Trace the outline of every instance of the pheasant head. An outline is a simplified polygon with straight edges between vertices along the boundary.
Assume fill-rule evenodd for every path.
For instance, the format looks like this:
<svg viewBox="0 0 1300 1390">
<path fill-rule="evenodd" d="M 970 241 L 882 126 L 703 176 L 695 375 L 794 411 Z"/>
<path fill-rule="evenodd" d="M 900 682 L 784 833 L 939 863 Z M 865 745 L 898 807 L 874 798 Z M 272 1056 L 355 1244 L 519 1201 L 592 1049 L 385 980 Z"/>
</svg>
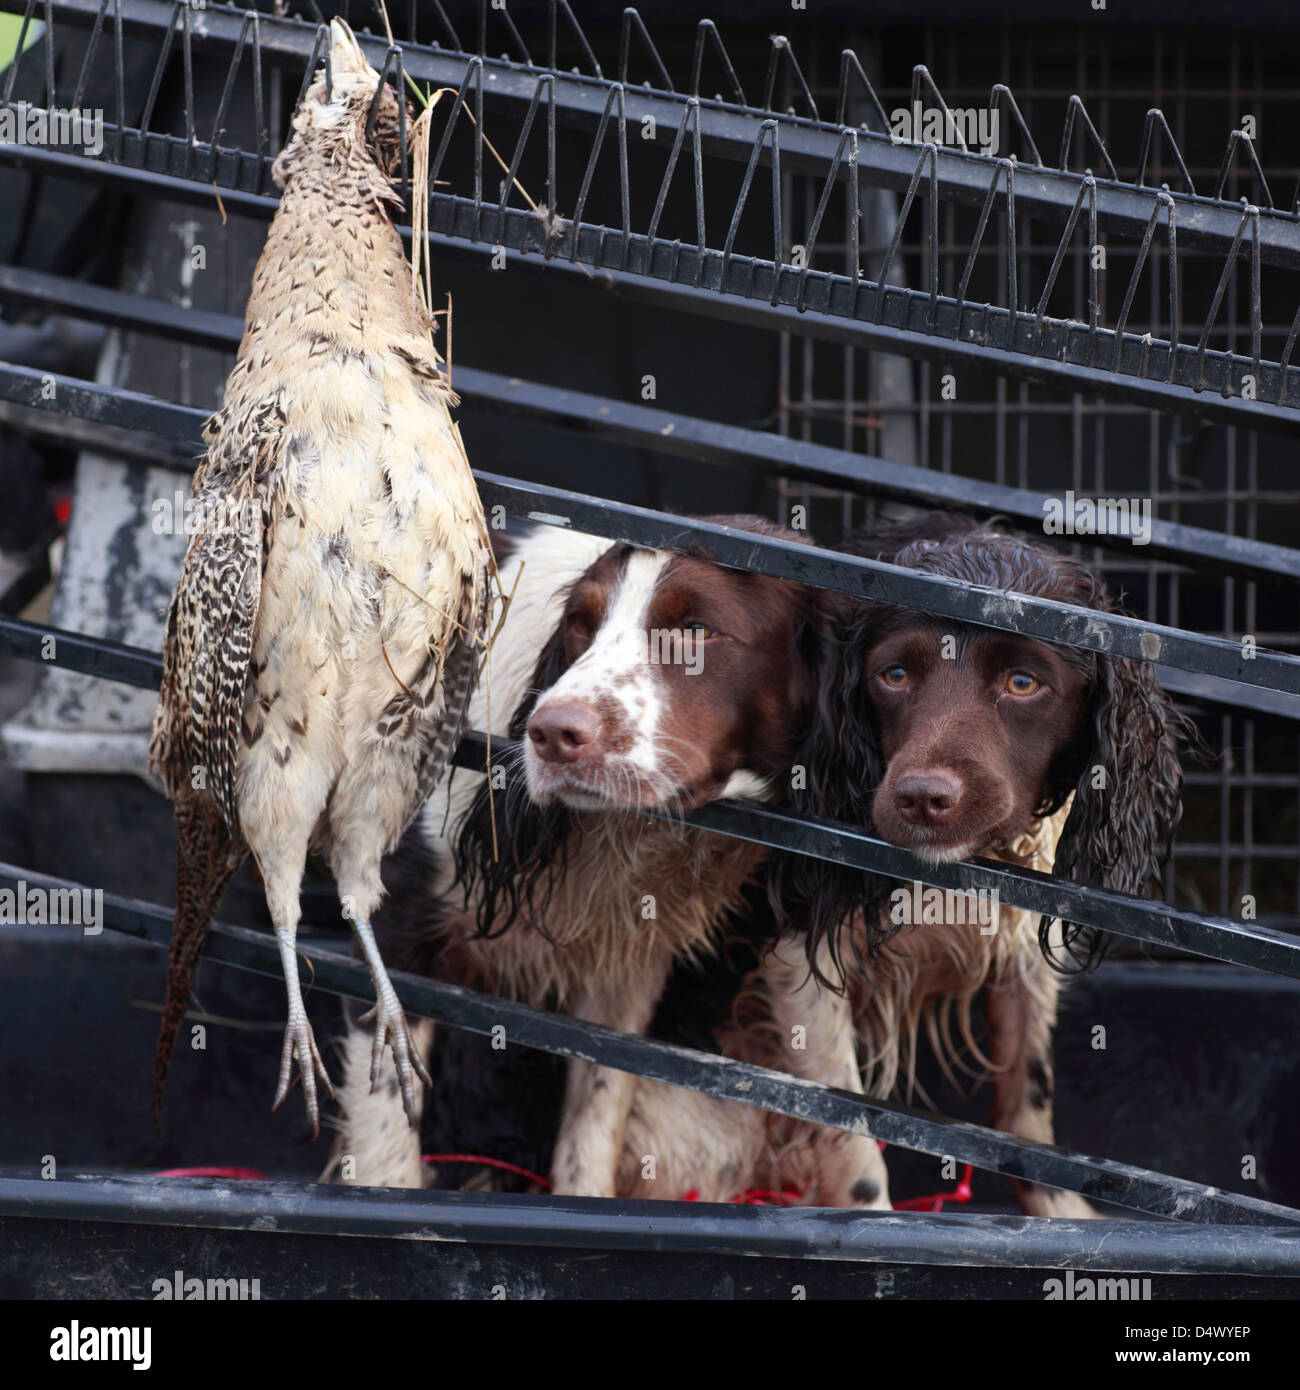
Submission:
<svg viewBox="0 0 1300 1390">
<path fill-rule="evenodd" d="M 318 169 L 324 164 L 336 164 L 363 149 L 388 179 L 400 174 L 400 116 L 399 97 L 388 83 L 384 83 L 368 139 L 367 132 L 380 83 L 379 74 L 368 62 L 349 26 L 337 17 L 330 24 L 329 63 L 318 72 L 293 117 L 291 137 L 275 161 L 272 172 L 277 184 L 286 191 L 304 169 Z"/>
</svg>

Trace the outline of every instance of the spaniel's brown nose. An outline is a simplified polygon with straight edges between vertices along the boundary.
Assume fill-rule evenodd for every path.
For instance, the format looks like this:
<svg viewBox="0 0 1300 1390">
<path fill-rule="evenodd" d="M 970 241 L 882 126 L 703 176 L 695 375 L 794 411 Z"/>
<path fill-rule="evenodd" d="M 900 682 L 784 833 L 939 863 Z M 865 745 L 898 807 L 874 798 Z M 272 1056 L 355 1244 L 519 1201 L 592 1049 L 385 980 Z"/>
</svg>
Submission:
<svg viewBox="0 0 1300 1390">
<path fill-rule="evenodd" d="M 905 774 L 897 781 L 894 800 L 896 809 L 903 820 L 912 825 L 929 827 L 939 825 L 948 818 L 960 800 L 962 789 L 960 782 L 949 773 L 936 769 Z"/>
<path fill-rule="evenodd" d="M 528 724 L 528 736 L 536 753 L 543 761 L 557 763 L 574 762 L 598 739 L 601 728 L 600 716 L 594 708 L 585 702 L 561 702 L 545 704 L 533 713 Z"/>
</svg>

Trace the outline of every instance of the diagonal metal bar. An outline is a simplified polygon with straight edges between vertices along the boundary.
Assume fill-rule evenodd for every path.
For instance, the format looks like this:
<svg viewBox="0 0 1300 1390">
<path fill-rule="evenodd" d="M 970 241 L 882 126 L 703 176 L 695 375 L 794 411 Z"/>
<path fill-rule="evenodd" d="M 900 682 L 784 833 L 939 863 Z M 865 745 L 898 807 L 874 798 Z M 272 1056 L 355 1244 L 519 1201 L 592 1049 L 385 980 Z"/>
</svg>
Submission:
<svg viewBox="0 0 1300 1390">
<path fill-rule="evenodd" d="M 496 411 L 662 453 L 736 466 L 925 505 L 956 506 L 986 514 L 1005 515 L 1030 528 L 1040 528 L 1052 498 L 1048 494 L 994 484 L 655 408 L 457 365 L 454 384 L 462 399 L 488 401 Z M 242 319 L 39 272 L 0 266 L 0 304 L 58 312 L 111 326 L 136 329 L 168 339 L 233 351 L 243 335 Z M 1247 579 L 1300 581 L 1300 551 L 1181 524 L 1152 520 L 1150 543 L 1142 547 L 1143 556 L 1204 568 L 1209 565 Z M 1134 556 L 1132 541 L 1119 535 L 1099 534 L 1089 542 Z"/>
<path fill-rule="evenodd" d="M 168 1180 L 140 1174 L 45 1179 L 0 1174 L 0 1217 L 196 1227 L 202 1229 L 520 1246 L 589 1252 L 617 1250 L 758 1258 L 787 1257 L 853 1263 L 1141 1273 L 1300 1277 L 1300 1234 L 1294 1225 L 1256 1226 L 1113 1220 L 1081 1221 L 959 1212 L 897 1214 L 824 1208 L 733 1205 L 587 1198 L 200 1179 Z"/>
<path fill-rule="evenodd" d="M 487 1036 L 502 1025 L 513 1043 L 643 1076 L 814 1123 L 870 1136 L 897 1146 L 940 1156 L 1026 1181 L 1083 1193 L 1092 1199 L 1174 1219 L 1271 1226 L 1300 1224 L 1300 1211 L 1109 1160 L 1087 1156 L 969 1124 L 877 1101 L 715 1055 L 627 1034 L 564 1015 L 545 1013 L 515 1002 L 407 974 L 392 973 L 392 983 L 405 1009 L 414 1015 Z M 205 959 L 274 978 L 283 978 L 278 948 L 270 935 L 216 923 L 206 946 Z M 314 988 L 364 1002 L 373 1002 L 373 987 L 364 965 L 341 954 L 299 946 Z M 104 893 L 103 925 L 164 949 L 171 935 L 171 912 L 164 907 Z M 0 864 L 0 885 L 55 892 L 80 890 L 84 885 Z"/>
<path fill-rule="evenodd" d="M 995 890 L 1002 902 L 1152 944 L 1176 949 L 1300 979 L 1300 936 L 1264 926 L 1205 915 L 1191 910 L 1098 889 L 988 860 L 935 866 L 846 824 L 799 817 L 791 812 L 755 802 L 735 801 L 709 805 L 690 814 L 690 822 L 717 833 L 877 872 L 906 881 L 917 881 L 945 888 Z M 157 689 L 161 676 L 161 659 L 157 654 L 0 615 L 0 652 L 147 689 Z M 486 767 L 487 741 L 483 732 L 465 732 L 452 761 L 458 766 L 481 772 Z M 500 760 L 512 741 L 498 736 L 493 742 L 493 755 Z"/>
<path fill-rule="evenodd" d="M 520 520 L 564 526 L 640 546 L 691 551 L 731 568 L 745 569 L 979 625 L 1131 659 L 1155 662 L 1234 683 L 1300 696 L 1300 658 L 1260 648 L 1247 656 L 1243 644 L 1021 594 L 1012 594 L 711 523 L 476 471 L 475 478 L 486 506 L 499 504 Z M 0 363 L 0 398 L 41 410 L 77 415 L 107 424 L 143 429 L 165 439 L 197 441 L 205 412 L 139 394 Z"/>
<path fill-rule="evenodd" d="M 73 448 L 93 449 L 114 456 L 189 473 L 195 463 L 195 447 L 106 424 L 92 424 L 75 416 L 58 416 L 0 399 L 0 421 L 39 438 L 55 439 Z M 1156 663 L 1155 670 L 1162 686 L 1170 692 L 1211 708 L 1249 710 L 1288 719 L 1300 719 L 1300 696 L 1244 685 L 1220 677 L 1189 673 Z M 956 490 L 950 484 L 934 496 L 924 491 L 912 499 L 929 505 L 960 505 L 979 513 L 987 509 L 988 497 Z M 877 490 L 882 495 L 912 497 L 905 486 L 895 489 L 890 485 L 891 470 L 905 466 L 878 460 L 886 476 Z M 937 481 L 962 482 L 948 474 L 932 474 Z M 511 379 L 506 385 L 507 392 L 525 384 Z M 862 491 L 872 491 L 874 479 L 862 481 Z M 837 480 L 837 486 L 857 486 L 853 480 Z M 503 409 L 510 410 L 510 396 L 501 399 Z M 997 506 L 998 512 L 1015 513 L 1011 507 Z M 1234 563 L 1228 570 L 1244 573 Z M 815 477 L 815 470 L 809 470 L 804 477 Z M 720 430 L 731 430 L 730 425 L 720 425 Z M 618 435 L 610 429 L 609 439 Z M 599 425 L 591 432 L 601 433 Z"/>
<path fill-rule="evenodd" d="M 1057 917 L 1143 942 L 1300 979 L 1300 935 L 1252 923 L 1236 921 L 1094 887 L 982 858 L 938 866 L 860 830 L 842 823 L 804 817 L 782 808 L 746 800 L 715 802 L 691 812 L 686 819 L 703 828 L 770 848 L 787 850 L 884 874 L 904 882 L 916 881 L 944 888 L 998 893 L 998 900 L 1050 917 Z M 466 732 L 454 758 L 456 765 L 477 771 L 486 770 L 487 745 L 484 733 Z M 497 736 L 492 741 L 492 757 L 500 762 L 513 741 Z M 661 819 L 674 818 L 651 810 L 646 813 Z"/>
<path fill-rule="evenodd" d="M 0 652 L 36 663 L 145 689 L 157 689 L 161 681 L 161 657 L 157 653 L 63 629 L 0 615 Z"/>
</svg>

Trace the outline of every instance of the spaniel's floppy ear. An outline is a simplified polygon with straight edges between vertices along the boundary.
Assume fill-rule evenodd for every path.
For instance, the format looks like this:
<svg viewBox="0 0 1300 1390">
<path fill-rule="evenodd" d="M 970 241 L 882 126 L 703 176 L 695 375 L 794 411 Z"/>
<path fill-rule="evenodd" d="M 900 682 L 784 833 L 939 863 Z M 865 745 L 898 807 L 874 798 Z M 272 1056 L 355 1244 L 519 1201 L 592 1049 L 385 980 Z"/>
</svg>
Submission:
<svg viewBox="0 0 1300 1390">
<path fill-rule="evenodd" d="M 872 801 L 884 771 L 877 734 L 866 708 L 863 662 L 870 647 L 874 613 L 860 603 L 839 605 L 816 660 L 816 689 L 807 730 L 793 760 L 789 805 L 801 815 L 846 823 L 856 829 L 870 829 Z M 868 950 L 884 939 L 882 909 L 894 880 L 870 872 L 787 851 L 776 851 L 769 860 L 768 899 L 783 930 L 805 931 L 809 963 L 818 980 L 832 989 L 842 989 L 845 978 L 843 951 L 846 936 L 858 950 L 858 934 L 849 930 L 854 912 L 864 911 Z M 821 942 L 825 941 L 838 979 L 827 979 L 817 965 Z"/>
<path fill-rule="evenodd" d="M 1100 658 L 1091 704 L 1091 747 L 1085 746 L 1073 803 L 1055 853 L 1054 874 L 1076 881 L 1129 894 L 1141 894 L 1160 883 L 1161 870 L 1181 815 L 1181 770 L 1178 752 L 1179 740 L 1195 736 L 1193 728 L 1158 685 L 1151 664 L 1120 657 Z M 1091 967 L 1104 954 L 1109 938 L 1098 929 L 1065 923 L 1066 967 Z M 1052 960 L 1050 919 L 1040 921 L 1039 939 L 1048 958 Z"/>
<path fill-rule="evenodd" d="M 464 886 L 467 901 L 475 883 L 482 885 L 477 917 L 480 935 L 497 935 L 522 914 L 541 930 L 534 894 L 540 879 L 545 878 L 544 892 L 548 892 L 553 875 L 563 871 L 569 824 L 567 809 L 557 804 L 539 808 L 529 797 L 524 784 L 523 749 L 494 757 L 494 767 L 505 770 L 504 787 L 483 781 L 466 816 L 455 848 L 456 881 Z M 557 628 L 541 652 L 530 688 L 513 714 L 507 731 L 512 738 L 524 739 L 529 717 L 541 694 L 555 684 L 568 666 L 561 628 Z"/>
</svg>

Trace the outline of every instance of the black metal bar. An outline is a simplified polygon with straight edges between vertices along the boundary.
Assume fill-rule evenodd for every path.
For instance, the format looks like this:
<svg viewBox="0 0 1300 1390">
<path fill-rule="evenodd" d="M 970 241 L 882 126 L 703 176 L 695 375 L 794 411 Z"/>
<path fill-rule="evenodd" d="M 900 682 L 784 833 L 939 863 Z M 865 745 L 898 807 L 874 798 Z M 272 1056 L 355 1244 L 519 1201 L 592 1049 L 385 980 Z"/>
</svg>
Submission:
<svg viewBox="0 0 1300 1390">
<path fill-rule="evenodd" d="M 792 171 L 825 174 L 846 126 L 779 111 L 636 87 L 627 90 L 627 120 L 635 124 L 650 116 L 659 128 L 676 129 L 688 99 L 699 101 L 704 154 L 748 162 L 760 122 L 775 119 L 780 123 L 780 157 Z M 1232 244 L 1240 218 L 1240 204 L 1186 193 L 1171 194 L 1178 208 L 1179 233 L 1188 247 L 1223 250 Z M 1016 197 L 1024 213 L 1066 221 L 1085 175 L 1021 163 L 1016 174 Z M 896 189 L 906 189 L 916 164 L 917 145 L 858 127 L 857 161 L 865 181 Z M 1159 192 L 1136 184 L 1098 180 L 1098 224 L 1105 230 L 1140 238 Z M 935 175 L 943 195 L 977 207 L 983 202 L 996 158 L 943 147 L 936 152 Z M 590 75 L 555 72 L 556 115 L 566 124 L 596 129 L 614 82 Z M 309 61 L 317 29 L 306 21 L 260 16 L 261 50 L 266 59 Z M 459 88 L 471 54 L 404 44 L 404 68 L 416 81 Z M 1262 220 L 1260 252 L 1264 263 L 1300 268 L 1300 220 L 1290 213 L 1270 209 Z M 483 57 L 484 71 L 492 98 L 515 107 L 526 106 L 535 95 L 538 67 Z M 191 38 L 196 51 L 231 52 L 238 40 L 243 14 L 212 7 L 194 12 Z M 172 23 L 173 5 L 166 0 L 128 0 L 123 6 L 123 30 L 129 35 L 160 37 Z M 58 0 L 54 10 L 68 21 L 92 23 L 100 0 Z M 387 40 L 357 34 L 371 66 L 381 69 L 387 49 Z"/>
<path fill-rule="evenodd" d="M 1263 927 L 1246 925 L 1092 889 L 988 861 L 968 865 L 935 867 L 846 825 L 806 821 L 757 803 L 731 803 L 729 809 L 705 808 L 693 813 L 692 820 L 706 828 L 776 848 L 787 848 L 839 862 L 943 886 L 997 888 L 1013 904 L 1142 940 L 1300 978 L 1300 938 Z M 161 657 L 145 650 L 0 615 L 0 652 L 144 689 L 157 689 L 161 679 Z M 454 758 L 457 766 L 483 771 L 487 749 L 484 733 L 465 732 Z M 494 745 L 498 758 L 510 745 L 510 740 L 497 738 Z"/>
<path fill-rule="evenodd" d="M 84 1176 L 52 1180 L 0 1175 L 0 1216 L 153 1225 L 183 1225 L 206 1229 L 569 1249 L 800 1258 L 873 1264 L 970 1265 L 993 1268 L 1071 1269 L 1076 1271 L 1300 1277 L 1300 1239 L 1293 1225 L 1239 1226 L 1121 1220 L 1078 1221 L 1006 1215 L 858 1212 L 837 1209 L 622 1200 L 199 1179 L 168 1180 L 142 1175 Z"/>
<path fill-rule="evenodd" d="M 1082 1193 L 1095 1200 L 1174 1219 L 1257 1226 L 1300 1225 L 1300 1211 L 1101 1158 L 1092 1158 L 978 1126 L 888 1104 L 719 1056 L 623 1033 L 562 1014 L 548 1014 L 516 1002 L 399 972 L 390 974 L 394 989 L 408 1013 L 488 1036 L 502 1026 L 513 1043 L 647 1077 L 837 1129 L 868 1134 L 887 1143 L 965 1163 L 1027 1181 Z M 283 978 L 278 949 L 273 937 L 244 928 L 215 923 L 205 949 L 205 959 L 274 978 Z M 371 1003 L 374 989 L 363 963 L 300 943 L 299 956 L 307 963 L 313 988 Z M 104 893 L 102 924 L 164 949 L 171 934 L 171 912 L 156 905 Z M 54 891 L 76 891 L 84 886 L 0 863 L 0 884 Z"/>
<path fill-rule="evenodd" d="M 1300 694 L 1300 658 L 1260 648 L 1248 658 L 1242 644 L 1025 595 L 1007 593 L 711 523 L 476 471 L 475 476 L 484 505 L 500 504 L 521 520 L 564 526 L 640 546 L 692 551 L 723 565 L 912 608 L 961 621 L 1118 656 L 1154 662 L 1227 681 L 1293 695 Z M 197 441 L 205 411 L 156 400 L 145 395 L 0 363 L 0 400 L 148 431 L 165 439 Z M 51 399 L 45 390 L 50 378 L 56 385 Z"/>
<path fill-rule="evenodd" d="M 476 472 L 475 477 L 485 504 L 501 503 L 528 521 L 563 525 L 643 547 L 692 551 L 730 568 L 749 570 L 980 625 L 1132 659 L 1157 661 L 1189 671 L 1291 694 L 1300 694 L 1300 658 L 1259 649 L 1253 658 L 1243 658 L 1242 644 L 1018 594 L 1009 594 L 796 543 L 623 504 L 615 504 L 567 491 Z"/>
<path fill-rule="evenodd" d="M 243 320 L 238 316 L 184 306 L 117 289 L 108 288 L 21 267 L 0 265 L 0 306 L 13 309 L 30 309 L 60 313 L 109 326 L 137 329 L 170 340 L 231 352 L 237 347 L 243 332 Z"/>
<path fill-rule="evenodd" d="M 464 399 L 490 401 L 494 410 L 669 455 L 756 469 L 769 477 L 785 475 L 836 488 L 928 506 L 947 507 L 1010 517 L 1027 529 L 1041 531 L 1050 495 L 1012 488 L 759 431 L 532 382 L 457 365 L 454 385 Z M 1150 544 L 1141 548 L 1147 555 L 1198 568 L 1217 567 L 1251 579 L 1300 581 L 1300 551 L 1235 537 L 1228 534 L 1152 519 Z M 1131 554 L 1132 544 L 1121 536 L 1088 536 L 1087 544 Z"/>
<path fill-rule="evenodd" d="M 42 411 L 0 399 L 0 422 L 32 437 L 52 440 L 72 449 L 91 449 L 111 457 L 147 463 L 181 472 L 192 471 L 197 457 L 194 444 L 156 438 L 146 433 L 105 424 L 97 424 L 72 415 L 60 415 Z"/>
<path fill-rule="evenodd" d="M 998 901 L 1147 943 L 1300 979 L 1300 936 L 1253 923 L 1238 922 L 1074 882 L 985 858 L 935 866 L 845 823 L 801 817 L 788 810 L 748 800 L 713 802 L 690 813 L 686 820 L 705 829 L 775 849 L 783 849 L 884 874 L 904 882 L 915 881 L 946 888 L 998 893 Z M 486 735 L 477 731 L 464 734 L 454 758 L 456 765 L 477 771 L 486 770 Z M 494 736 L 491 753 L 499 762 L 513 741 Z M 652 810 L 647 815 L 673 819 Z"/>
<path fill-rule="evenodd" d="M 1042 528 L 1050 495 L 1002 486 L 628 402 L 532 382 L 457 364 L 454 385 L 461 398 L 489 401 L 496 411 L 666 454 L 756 469 L 768 476 L 784 475 L 839 488 L 926 505 L 959 507 L 979 513 L 1005 515 L 1030 528 Z M 110 326 L 133 328 L 168 339 L 233 351 L 243 335 L 240 317 L 191 308 L 44 273 L 0 265 L 0 303 L 60 312 Z M 1300 551 L 1185 525 L 1154 520 L 1144 555 L 1204 569 L 1207 565 L 1249 579 L 1300 581 Z M 1123 553 L 1134 553 L 1131 540 L 1101 533 L 1088 542 Z"/>
<path fill-rule="evenodd" d="M 1300 936 L 1264 926 L 1205 915 L 1184 908 L 1128 896 L 990 860 L 974 860 L 958 865 L 927 865 L 907 852 L 840 823 L 801 818 L 789 812 L 752 803 L 716 802 L 691 814 L 692 822 L 710 830 L 872 870 L 907 882 L 918 881 L 946 888 L 976 888 L 984 892 L 998 891 L 1000 901 L 1139 941 L 1300 979 Z"/>
<path fill-rule="evenodd" d="M 1260 363 L 1253 396 L 1236 395 L 1252 359 L 1218 352 L 1201 355 L 1195 347 L 1058 320 L 1037 321 L 1034 315 L 888 286 L 881 288 L 853 277 L 782 267 L 740 256 L 727 258 L 640 236 L 611 236 L 606 228 L 575 224 L 571 262 L 549 260 L 548 273 L 586 275 L 595 268 L 604 287 L 625 297 L 770 330 L 794 332 L 827 341 L 872 347 L 938 363 L 963 363 L 1068 391 L 1101 393 L 1115 399 L 1221 422 L 1300 435 L 1300 369 L 1285 363 Z M 236 177 L 248 162 L 236 155 L 165 137 L 152 137 L 148 145 L 162 168 L 145 171 L 38 146 L 0 145 L 0 161 L 206 205 L 217 196 L 212 186 L 224 158 Z M 510 265 L 527 264 L 530 253 L 550 256 L 546 230 L 535 215 L 435 192 L 431 201 L 431 244 L 462 257 L 476 244 L 503 247 Z M 222 187 L 219 197 L 233 209 L 270 216 L 276 200 L 248 190 Z M 1107 344 L 1107 369 L 1096 365 L 1099 343 Z"/>
<path fill-rule="evenodd" d="M 158 654 L 55 627 L 32 623 L 5 615 L 0 615 L 0 653 L 46 665 L 140 688 L 157 689 L 161 680 L 161 658 Z"/>
<path fill-rule="evenodd" d="M 191 205 L 214 207 L 219 199 L 227 209 L 271 219 L 278 204 L 278 198 L 256 192 L 239 172 L 246 163 L 231 151 L 215 151 L 202 143 L 193 148 L 170 136 L 150 136 L 146 140 L 133 132 L 119 132 L 105 125 L 106 138 L 120 133 L 127 150 L 135 143 L 146 147 L 150 161 L 145 167 L 86 157 L 48 146 L 0 144 L 0 161 L 18 167 L 62 176 L 151 197 L 161 197 Z M 179 172 L 171 165 L 183 163 L 188 153 L 193 153 L 190 172 Z M 200 175 L 213 171 L 230 174 L 227 182 L 214 177 L 206 180 Z"/>
<path fill-rule="evenodd" d="M 102 424 L 94 425 L 77 417 L 54 415 L 0 400 L 0 421 L 31 435 L 57 440 L 66 445 L 95 449 L 102 453 L 184 471 L 192 470 L 195 458 L 193 447 Z M 1300 721 L 1300 697 L 1260 688 L 1247 687 L 1212 676 L 1191 674 L 1156 664 L 1157 677 L 1165 690 L 1206 707 L 1241 710 Z M 940 503 L 940 498 L 918 497 L 917 501 Z M 974 510 L 985 510 L 974 500 L 966 504 Z M 892 495 L 888 486 L 879 489 L 883 495 Z M 900 466 L 881 461 L 886 470 Z M 948 475 L 933 473 L 935 480 L 942 480 Z"/>
<path fill-rule="evenodd" d="M 1051 495 L 1013 488 L 760 431 L 501 375 L 457 364 L 454 387 L 464 399 L 489 401 L 495 411 L 674 456 L 755 469 L 767 477 L 787 476 L 835 488 L 927 506 L 958 508 L 980 514 L 1007 516 L 1028 530 L 1041 532 Z M 1205 570 L 1212 567 L 1255 580 L 1300 582 L 1300 551 L 1177 523 L 1152 519 L 1149 544 L 1141 547 L 1143 555 Z M 1132 543 L 1120 535 L 1089 535 L 1086 544 L 1132 555 Z"/>
<path fill-rule="evenodd" d="M 1253 689 L 1247 698 L 1244 688 L 1211 676 L 1192 674 L 1157 664 L 1155 668 L 1160 685 L 1172 694 L 1208 707 L 1217 707 L 1224 710 L 1241 709 L 1260 714 L 1291 719 L 1300 719 L 1300 698 L 1271 691 Z"/>
</svg>

